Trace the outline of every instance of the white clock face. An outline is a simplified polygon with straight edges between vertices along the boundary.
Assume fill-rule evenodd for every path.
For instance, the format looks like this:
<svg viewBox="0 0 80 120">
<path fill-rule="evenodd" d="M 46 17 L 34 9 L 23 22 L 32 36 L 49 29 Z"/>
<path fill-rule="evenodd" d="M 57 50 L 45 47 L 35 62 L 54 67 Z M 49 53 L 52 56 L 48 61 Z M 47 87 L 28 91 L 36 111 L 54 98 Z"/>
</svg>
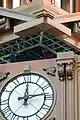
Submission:
<svg viewBox="0 0 80 120">
<path fill-rule="evenodd" d="M 31 73 L 27 74 L 21 74 L 17 76 L 12 79 L 7 83 L 5 85 L 2 89 L 1 93 L 0 94 L 0 109 L 2 114 L 6 120 L 41 120 L 48 114 L 52 107 L 54 102 L 54 92 L 53 88 L 50 83 L 46 78 L 39 74 L 34 73 Z"/>
</svg>

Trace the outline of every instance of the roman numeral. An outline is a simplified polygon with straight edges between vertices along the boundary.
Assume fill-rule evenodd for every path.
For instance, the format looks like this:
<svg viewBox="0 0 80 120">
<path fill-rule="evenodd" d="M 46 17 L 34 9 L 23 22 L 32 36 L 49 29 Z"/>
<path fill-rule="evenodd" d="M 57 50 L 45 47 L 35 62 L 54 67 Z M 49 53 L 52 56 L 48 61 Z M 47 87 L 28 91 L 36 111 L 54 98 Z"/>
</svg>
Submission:
<svg viewBox="0 0 80 120">
<path fill-rule="evenodd" d="M 27 82 L 26 79 L 25 75 L 24 77 L 23 75 L 24 79 L 24 82 Z"/>
<path fill-rule="evenodd" d="M 40 75 L 36 82 L 37 84 L 40 78 Z"/>
<path fill-rule="evenodd" d="M 0 105 L 7 105 L 8 103 L 8 99 L 7 99 L 3 101 L 0 100 Z"/>
<path fill-rule="evenodd" d="M 17 79 L 14 81 L 13 82 L 16 86 L 21 84 L 19 82 Z"/>
<path fill-rule="evenodd" d="M 16 116 L 13 112 L 12 115 L 11 113 L 8 117 L 7 116 L 8 120 L 15 120 Z"/>
<path fill-rule="evenodd" d="M 5 90 L 4 92 L 7 92 L 9 93 L 12 92 L 6 89 Z"/>
<path fill-rule="evenodd" d="M 44 104 L 43 108 L 45 111 L 49 111 L 50 107 L 51 106 L 49 106 L 45 104 Z"/>
<path fill-rule="evenodd" d="M 19 116 L 18 115 L 16 120 L 19 120 Z"/>
<path fill-rule="evenodd" d="M 9 106 L 8 106 L 3 109 L 2 110 L 2 111 L 6 117 L 11 114 L 11 112 L 9 108 Z"/>
<path fill-rule="evenodd" d="M 31 75 L 28 75 L 27 78 L 27 82 L 31 82 Z"/>
<path fill-rule="evenodd" d="M 23 117 L 23 120 L 29 120 L 28 117 Z"/>
<path fill-rule="evenodd" d="M 43 86 L 43 90 L 44 90 L 50 87 L 48 83 L 47 85 Z"/>
<path fill-rule="evenodd" d="M 47 100 L 53 100 L 53 94 L 45 93 L 44 95 L 44 99 Z"/>
<path fill-rule="evenodd" d="M 37 114 L 36 115 L 36 119 L 39 120 L 42 118 Z"/>
</svg>

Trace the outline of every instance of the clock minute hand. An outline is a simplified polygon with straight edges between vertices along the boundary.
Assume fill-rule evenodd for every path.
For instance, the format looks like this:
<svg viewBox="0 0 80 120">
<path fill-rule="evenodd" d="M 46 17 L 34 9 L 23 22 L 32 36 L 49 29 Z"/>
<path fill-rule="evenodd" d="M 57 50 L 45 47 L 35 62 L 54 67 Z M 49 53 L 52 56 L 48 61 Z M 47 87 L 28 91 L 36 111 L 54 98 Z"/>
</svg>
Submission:
<svg viewBox="0 0 80 120">
<path fill-rule="evenodd" d="M 25 105 L 29 104 L 27 102 L 29 93 L 28 86 L 29 86 L 28 83 L 27 81 L 27 83 L 24 95 L 24 105 Z"/>
<path fill-rule="evenodd" d="M 30 99 L 34 97 L 45 95 L 45 93 L 39 93 L 41 94 L 28 95 L 29 96 L 25 95 L 24 97 L 18 97 L 18 99 L 19 101 L 23 99 L 26 100 Z M 46 94 L 50 94 L 48 93 L 46 93 Z"/>
<path fill-rule="evenodd" d="M 45 93 L 43 93 L 39 94 L 29 95 L 29 99 L 35 97 L 45 95 Z M 46 94 L 48 94 L 47 92 Z"/>
<path fill-rule="evenodd" d="M 42 93 L 40 94 L 28 95 L 29 96 L 25 95 L 24 97 L 18 97 L 18 99 L 19 101 L 23 99 L 29 99 L 37 96 L 41 96 L 45 94 Z"/>
</svg>

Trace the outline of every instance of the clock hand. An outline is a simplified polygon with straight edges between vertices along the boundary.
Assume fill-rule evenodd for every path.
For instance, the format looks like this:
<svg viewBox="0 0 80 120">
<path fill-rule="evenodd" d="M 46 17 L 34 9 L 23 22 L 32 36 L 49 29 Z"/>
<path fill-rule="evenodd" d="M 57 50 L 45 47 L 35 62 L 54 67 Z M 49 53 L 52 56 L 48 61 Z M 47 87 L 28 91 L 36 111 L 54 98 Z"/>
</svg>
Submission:
<svg viewBox="0 0 80 120">
<path fill-rule="evenodd" d="M 23 97 L 18 97 L 18 101 L 22 100 L 23 99 L 24 99 L 24 103 L 22 104 L 27 105 L 28 95 L 29 97 L 28 86 L 29 86 L 28 83 L 27 81 L 27 83 L 24 95 Z"/>
<path fill-rule="evenodd" d="M 24 95 L 25 97 L 27 93 L 27 97 L 29 93 L 28 92 L 28 85 L 29 87 L 28 83 L 28 81 L 26 87 Z"/>
<path fill-rule="evenodd" d="M 18 100 L 26 99 L 25 98 L 26 95 L 27 97 L 29 93 L 28 92 L 28 83 L 27 83 L 24 95 L 23 97 L 18 97 Z M 27 92 L 27 95 L 26 94 Z"/>
<path fill-rule="evenodd" d="M 40 96 L 44 95 L 44 93 L 39 94 L 29 95 L 29 98 L 34 98 L 32 97 Z"/>
<path fill-rule="evenodd" d="M 46 94 L 50 94 L 48 93 L 40 93 L 40 94 L 28 95 L 27 97 L 27 95 L 23 97 L 18 97 L 18 99 L 19 101 L 23 99 L 26 101 L 27 100 L 37 96 L 41 96 Z"/>
<path fill-rule="evenodd" d="M 18 97 L 18 99 L 19 101 L 25 98 L 23 97 Z"/>
<path fill-rule="evenodd" d="M 27 105 L 28 103 L 27 102 L 29 93 L 28 90 L 28 85 L 29 87 L 28 83 L 27 81 L 27 83 L 24 95 L 24 103 L 22 104 Z"/>
<path fill-rule="evenodd" d="M 38 86 L 33 92 L 32 94 L 33 94 L 41 87 Z M 45 82 L 46 81 L 42 82 L 43 83 L 39 86 L 42 86 Z"/>
</svg>

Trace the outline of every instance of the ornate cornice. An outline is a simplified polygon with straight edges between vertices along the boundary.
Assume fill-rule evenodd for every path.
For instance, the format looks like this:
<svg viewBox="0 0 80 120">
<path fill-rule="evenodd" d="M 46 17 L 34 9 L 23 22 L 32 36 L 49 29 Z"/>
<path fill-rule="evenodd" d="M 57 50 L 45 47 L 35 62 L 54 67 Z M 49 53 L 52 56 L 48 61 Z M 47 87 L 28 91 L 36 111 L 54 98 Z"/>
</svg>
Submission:
<svg viewBox="0 0 80 120">
<path fill-rule="evenodd" d="M 48 75 L 55 76 L 56 70 L 56 68 L 54 67 L 47 67 L 49 68 L 44 68 L 43 71 L 45 71 Z"/>
<path fill-rule="evenodd" d="M 62 81 L 65 79 L 64 66 L 64 64 L 59 64 L 58 62 L 58 70 L 59 80 Z"/>
<path fill-rule="evenodd" d="M 57 60 L 58 72 L 59 80 L 62 81 L 67 79 L 68 80 L 72 80 L 73 79 L 74 69 L 76 61 L 75 60 L 75 56 L 73 52 L 65 52 L 63 53 L 59 53 L 58 56 Z"/>
</svg>

